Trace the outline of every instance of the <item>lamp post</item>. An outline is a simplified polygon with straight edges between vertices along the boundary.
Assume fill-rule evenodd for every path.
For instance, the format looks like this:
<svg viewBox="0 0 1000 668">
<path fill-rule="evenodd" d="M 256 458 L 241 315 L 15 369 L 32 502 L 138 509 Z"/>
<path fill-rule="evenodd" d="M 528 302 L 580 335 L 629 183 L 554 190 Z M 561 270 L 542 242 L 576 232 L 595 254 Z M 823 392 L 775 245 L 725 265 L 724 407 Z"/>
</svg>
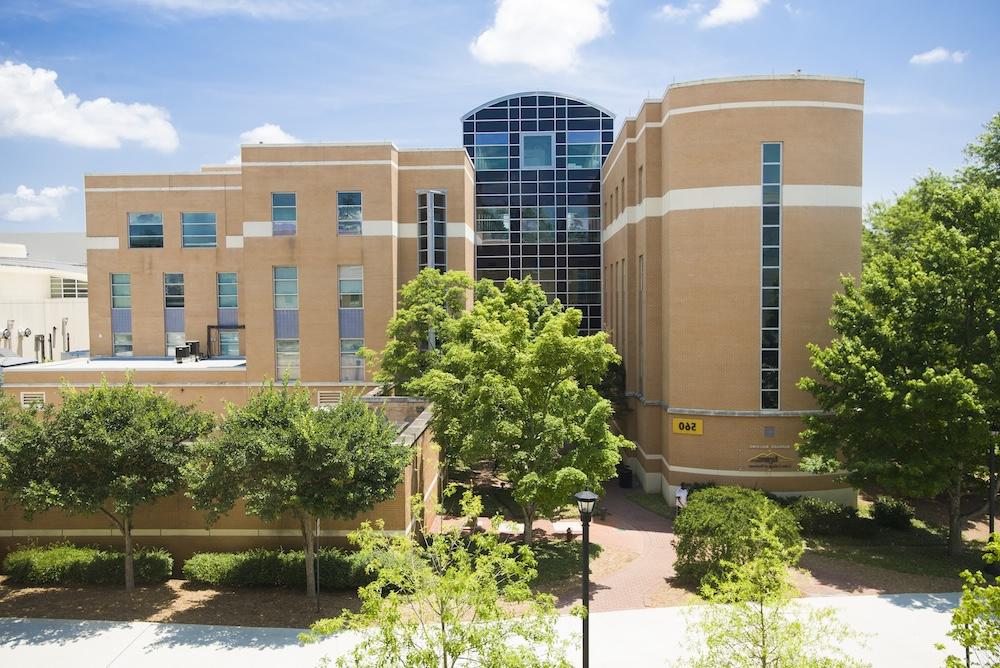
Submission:
<svg viewBox="0 0 1000 668">
<path fill-rule="evenodd" d="M 583 657 L 582 668 L 589 668 L 589 538 L 589 525 L 598 497 L 595 493 L 585 490 L 574 495 L 577 503 L 582 523 L 582 566 L 583 588 L 583 604 L 586 611 L 582 621 L 583 632 L 582 637 Z"/>
</svg>

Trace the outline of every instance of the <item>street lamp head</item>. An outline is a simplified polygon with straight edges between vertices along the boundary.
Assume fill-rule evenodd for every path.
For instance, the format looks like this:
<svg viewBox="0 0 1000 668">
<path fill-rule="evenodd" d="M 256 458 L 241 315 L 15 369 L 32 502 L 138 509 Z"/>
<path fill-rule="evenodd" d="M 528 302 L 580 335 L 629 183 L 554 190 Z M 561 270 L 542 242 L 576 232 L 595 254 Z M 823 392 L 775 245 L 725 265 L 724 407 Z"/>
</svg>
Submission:
<svg viewBox="0 0 1000 668">
<path fill-rule="evenodd" d="M 587 490 L 576 493 L 575 496 L 579 511 L 582 517 L 590 517 L 593 513 L 597 501 L 599 497 L 594 493 L 588 490 Z"/>
</svg>

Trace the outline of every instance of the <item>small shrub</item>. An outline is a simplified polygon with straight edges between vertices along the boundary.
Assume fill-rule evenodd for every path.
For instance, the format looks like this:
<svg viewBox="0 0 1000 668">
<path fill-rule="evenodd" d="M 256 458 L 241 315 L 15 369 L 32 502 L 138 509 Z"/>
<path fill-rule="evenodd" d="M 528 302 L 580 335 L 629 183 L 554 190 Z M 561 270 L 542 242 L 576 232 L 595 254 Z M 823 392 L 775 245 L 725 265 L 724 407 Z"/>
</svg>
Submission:
<svg viewBox="0 0 1000 668">
<path fill-rule="evenodd" d="M 790 511 L 772 502 L 759 490 L 735 487 L 716 487 L 701 490 L 690 498 L 688 505 L 674 522 L 677 556 L 675 569 L 680 580 L 692 583 L 700 583 L 708 577 L 722 576 L 724 561 L 744 563 L 758 552 L 760 547 L 750 534 L 754 521 L 761 521 L 776 536 L 781 545 L 791 552 L 800 551 L 802 543 L 797 524 Z"/>
<path fill-rule="evenodd" d="M 43 546 L 20 546 L 5 558 L 3 568 L 11 583 L 45 585 L 80 584 L 121 584 L 124 580 L 124 553 L 97 546 L 81 547 L 68 543 L 55 543 Z M 163 582 L 170 578 L 173 566 L 173 558 L 165 549 L 135 549 L 134 554 L 134 570 L 136 583 L 145 584 Z"/>
<path fill-rule="evenodd" d="M 305 588 L 305 551 L 291 551 L 256 548 L 242 552 L 197 553 L 185 562 L 182 569 L 185 578 L 192 581 L 219 587 L 280 587 Z M 371 582 L 372 577 L 364 571 L 366 564 L 357 552 L 349 552 L 333 548 L 321 548 L 317 553 L 320 589 L 343 590 L 355 589 Z"/>
<path fill-rule="evenodd" d="M 914 517 L 914 508 L 902 500 L 887 496 L 878 496 L 872 506 L 872 518 L 876 524 L 896 530 L 908 530 L 912 528 L 912 521 Z"/>
<path fill-rule="evenodd" d="M 812 497 L 802 497 L 789 507 L 799 524 L 804 535 L 817 535 L 822 536 L 849 534 L 851 524 L 860 518 L 855 508 L 837 503 L 833 501 Z"/>
</svg>

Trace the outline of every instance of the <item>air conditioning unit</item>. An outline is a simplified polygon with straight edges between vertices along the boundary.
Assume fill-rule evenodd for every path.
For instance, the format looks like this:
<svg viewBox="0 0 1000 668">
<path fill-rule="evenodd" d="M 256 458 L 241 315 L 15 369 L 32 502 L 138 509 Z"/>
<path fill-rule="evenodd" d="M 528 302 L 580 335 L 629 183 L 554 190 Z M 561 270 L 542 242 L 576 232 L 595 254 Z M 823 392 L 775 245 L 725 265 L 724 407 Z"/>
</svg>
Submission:
<svg viewBox="0 0 1000 668">
<path fill-rule="evenodd" d="M 322 390 L 317 390 L 317 406 L 321 407 L 326 406 L 333 406 L 341 403 L 342 399 L 342 391 Z"/>
<path fill-rule="evenodd" d="M 190 351 L 190 355 L 196 359 L 200 359 L 200 344 L 198 340 L 187 340 L 186 345 Z"/>
<path fill-rule="evenodd" d="M 190 348 L 187 345 L 175 347 L 175 358 L 177 363 L 179 364 L 183 363 L 184 359 L 190 356 L 191 352 Z"/>
</svg>

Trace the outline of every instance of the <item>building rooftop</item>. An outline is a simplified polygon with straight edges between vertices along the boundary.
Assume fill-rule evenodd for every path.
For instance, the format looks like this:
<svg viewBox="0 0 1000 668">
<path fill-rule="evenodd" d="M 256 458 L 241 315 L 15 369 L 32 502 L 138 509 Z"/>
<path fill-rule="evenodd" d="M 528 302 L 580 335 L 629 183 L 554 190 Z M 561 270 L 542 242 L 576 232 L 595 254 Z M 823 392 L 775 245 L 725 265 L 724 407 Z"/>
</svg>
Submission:
<svg viewBox="0 0 1000 668">
<path fill-rule="evenodd" d="M 187 360 L 179 364 L 172 358 L 145 358 L 141 357 L 131 358 L 122 357 L 118 358 L 78 358 L 31 365 L 30 372 L 47 371 L 57 372 L 76 371 L 170 371 L 198 371 L 215 370 L 246 371 L 246 360 L 242 358 L 220 358 L 202 359 L 197 361 Z"/>
<path fill-rule="evenodd" d="M 38 259 L 30 257 L 25 258 L 9 257 L 0 257 L 0 266 L 11 267 L 18 267 L 47 270 L 73 274 L 78 274 L 82 279 L 86 279 L 87 269 L 85 264 L 81 264 L 56 260 Z"/>
</svg>

